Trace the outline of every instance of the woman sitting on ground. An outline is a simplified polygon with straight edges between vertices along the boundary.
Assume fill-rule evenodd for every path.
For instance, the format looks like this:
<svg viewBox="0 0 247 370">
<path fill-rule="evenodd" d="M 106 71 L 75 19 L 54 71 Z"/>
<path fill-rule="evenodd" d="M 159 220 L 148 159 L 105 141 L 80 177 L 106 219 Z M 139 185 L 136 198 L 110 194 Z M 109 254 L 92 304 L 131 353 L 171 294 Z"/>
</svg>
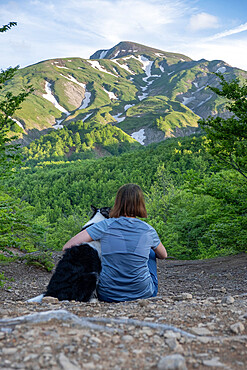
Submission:
<svg viewBox="0 0 247 370">
<path fill-rule="evenodd" d="M 99 222 L 90 226 L 68 241 L 63 248 L 64 250 L 77 244 L 86 243 L 96 240 L 100 240 L 102 253 L 102 269 L 97 290 L 98 298 L 103 301 L 110 302 L 116 302 L 127 301 L 152 297 L 157 295 L 158 289 L 156 258 L 163 259 L 167 258 L 167 253 L 154 228 L 138 218 L 146 218 L 147 214 L 143 194 L 141 188 L 135 184 L 126 184 L 119 188 L 116 196 L 115 203 L 110 213 L 110 218 Z"/>
</svg>

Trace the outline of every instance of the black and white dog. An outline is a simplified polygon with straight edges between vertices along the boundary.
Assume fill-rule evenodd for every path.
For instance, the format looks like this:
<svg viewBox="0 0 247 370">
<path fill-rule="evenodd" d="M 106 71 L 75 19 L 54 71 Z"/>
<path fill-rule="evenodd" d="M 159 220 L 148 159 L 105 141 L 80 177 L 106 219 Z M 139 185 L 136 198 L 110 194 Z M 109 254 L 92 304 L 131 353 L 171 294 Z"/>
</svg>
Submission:
<svg viewBox="0 0 247 370">
<path fill-rule="evenodd" d="M 64 300 L 72 300 L 84 302 L 87 302 L 96 297 L 96 289 L 101 269 L 101 246 L 99 241 L 93 241 L 93 242 L 76 245 L 66 250 L 62 258 L 59 262 L 53 275 L 48 285 L 45 293 L 27 301 L 30 302 L 41 302 L 44 296 L 51 296 L 57 298 L 61 301 Z M 98 209 L 92 205 L 93 214 L 90 220 L 83 226 L 82 231 L 91 225 L 109 217 L 110 207 L 105 207 Z"/>
</svg>

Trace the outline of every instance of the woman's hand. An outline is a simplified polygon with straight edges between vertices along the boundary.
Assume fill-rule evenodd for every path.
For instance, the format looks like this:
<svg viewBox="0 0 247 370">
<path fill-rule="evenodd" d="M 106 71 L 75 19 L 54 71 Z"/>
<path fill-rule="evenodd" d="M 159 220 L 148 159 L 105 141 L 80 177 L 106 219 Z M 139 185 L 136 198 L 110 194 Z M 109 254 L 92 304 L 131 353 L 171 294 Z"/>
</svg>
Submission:
<svg viewBox="0 0 247 370">
<path fill-rule="evenodd" d="M 93 241 L 93 240 L 89 234 L 88 233 L 86 229 L 85 229 L 70 239 L 63 247 L 63 251 L 72 247 L 72 246 Z"/>
<path fill-rule="evenodd" d="M 167 252 L 165 248 L 161 242 L 160 243 L 154 251 L 156 255 L 159 259 L 163 259 L 167 258 Z"/>
</svg>

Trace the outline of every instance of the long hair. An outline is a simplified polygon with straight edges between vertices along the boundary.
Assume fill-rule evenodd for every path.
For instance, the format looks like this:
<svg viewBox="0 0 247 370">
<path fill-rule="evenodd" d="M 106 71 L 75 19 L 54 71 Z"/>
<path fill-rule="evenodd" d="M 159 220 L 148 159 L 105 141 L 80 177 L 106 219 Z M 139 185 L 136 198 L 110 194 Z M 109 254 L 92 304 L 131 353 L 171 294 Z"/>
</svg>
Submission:
<svg viewBox="0 0 247 370">
<path fill-rule="evenodd" d="M 120 187 L 117 193 L 114 206 L 110 212 L 110 217 L 120 218 L 120 216 L 131 217 L 136 217 L 147 218 L 147 213 L 143 193 L 141 189 L 138 185 L 130 183 L 131 184 L 126 184 Z"/>
</svg>

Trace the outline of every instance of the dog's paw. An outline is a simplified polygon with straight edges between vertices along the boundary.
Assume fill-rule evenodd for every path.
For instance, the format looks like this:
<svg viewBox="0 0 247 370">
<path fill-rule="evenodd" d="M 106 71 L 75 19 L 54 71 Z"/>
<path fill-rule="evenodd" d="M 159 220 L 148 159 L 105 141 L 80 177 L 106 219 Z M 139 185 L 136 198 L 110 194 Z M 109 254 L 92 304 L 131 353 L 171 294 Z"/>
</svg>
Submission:
<svg viewBox="0 0 247 370">
<path fill-rule="evenodd" d="M 100 301 L 96 298 L 94 297 L 90 299 L 89 302 L 90 303 L 97 303 Z"/>
</svg>

